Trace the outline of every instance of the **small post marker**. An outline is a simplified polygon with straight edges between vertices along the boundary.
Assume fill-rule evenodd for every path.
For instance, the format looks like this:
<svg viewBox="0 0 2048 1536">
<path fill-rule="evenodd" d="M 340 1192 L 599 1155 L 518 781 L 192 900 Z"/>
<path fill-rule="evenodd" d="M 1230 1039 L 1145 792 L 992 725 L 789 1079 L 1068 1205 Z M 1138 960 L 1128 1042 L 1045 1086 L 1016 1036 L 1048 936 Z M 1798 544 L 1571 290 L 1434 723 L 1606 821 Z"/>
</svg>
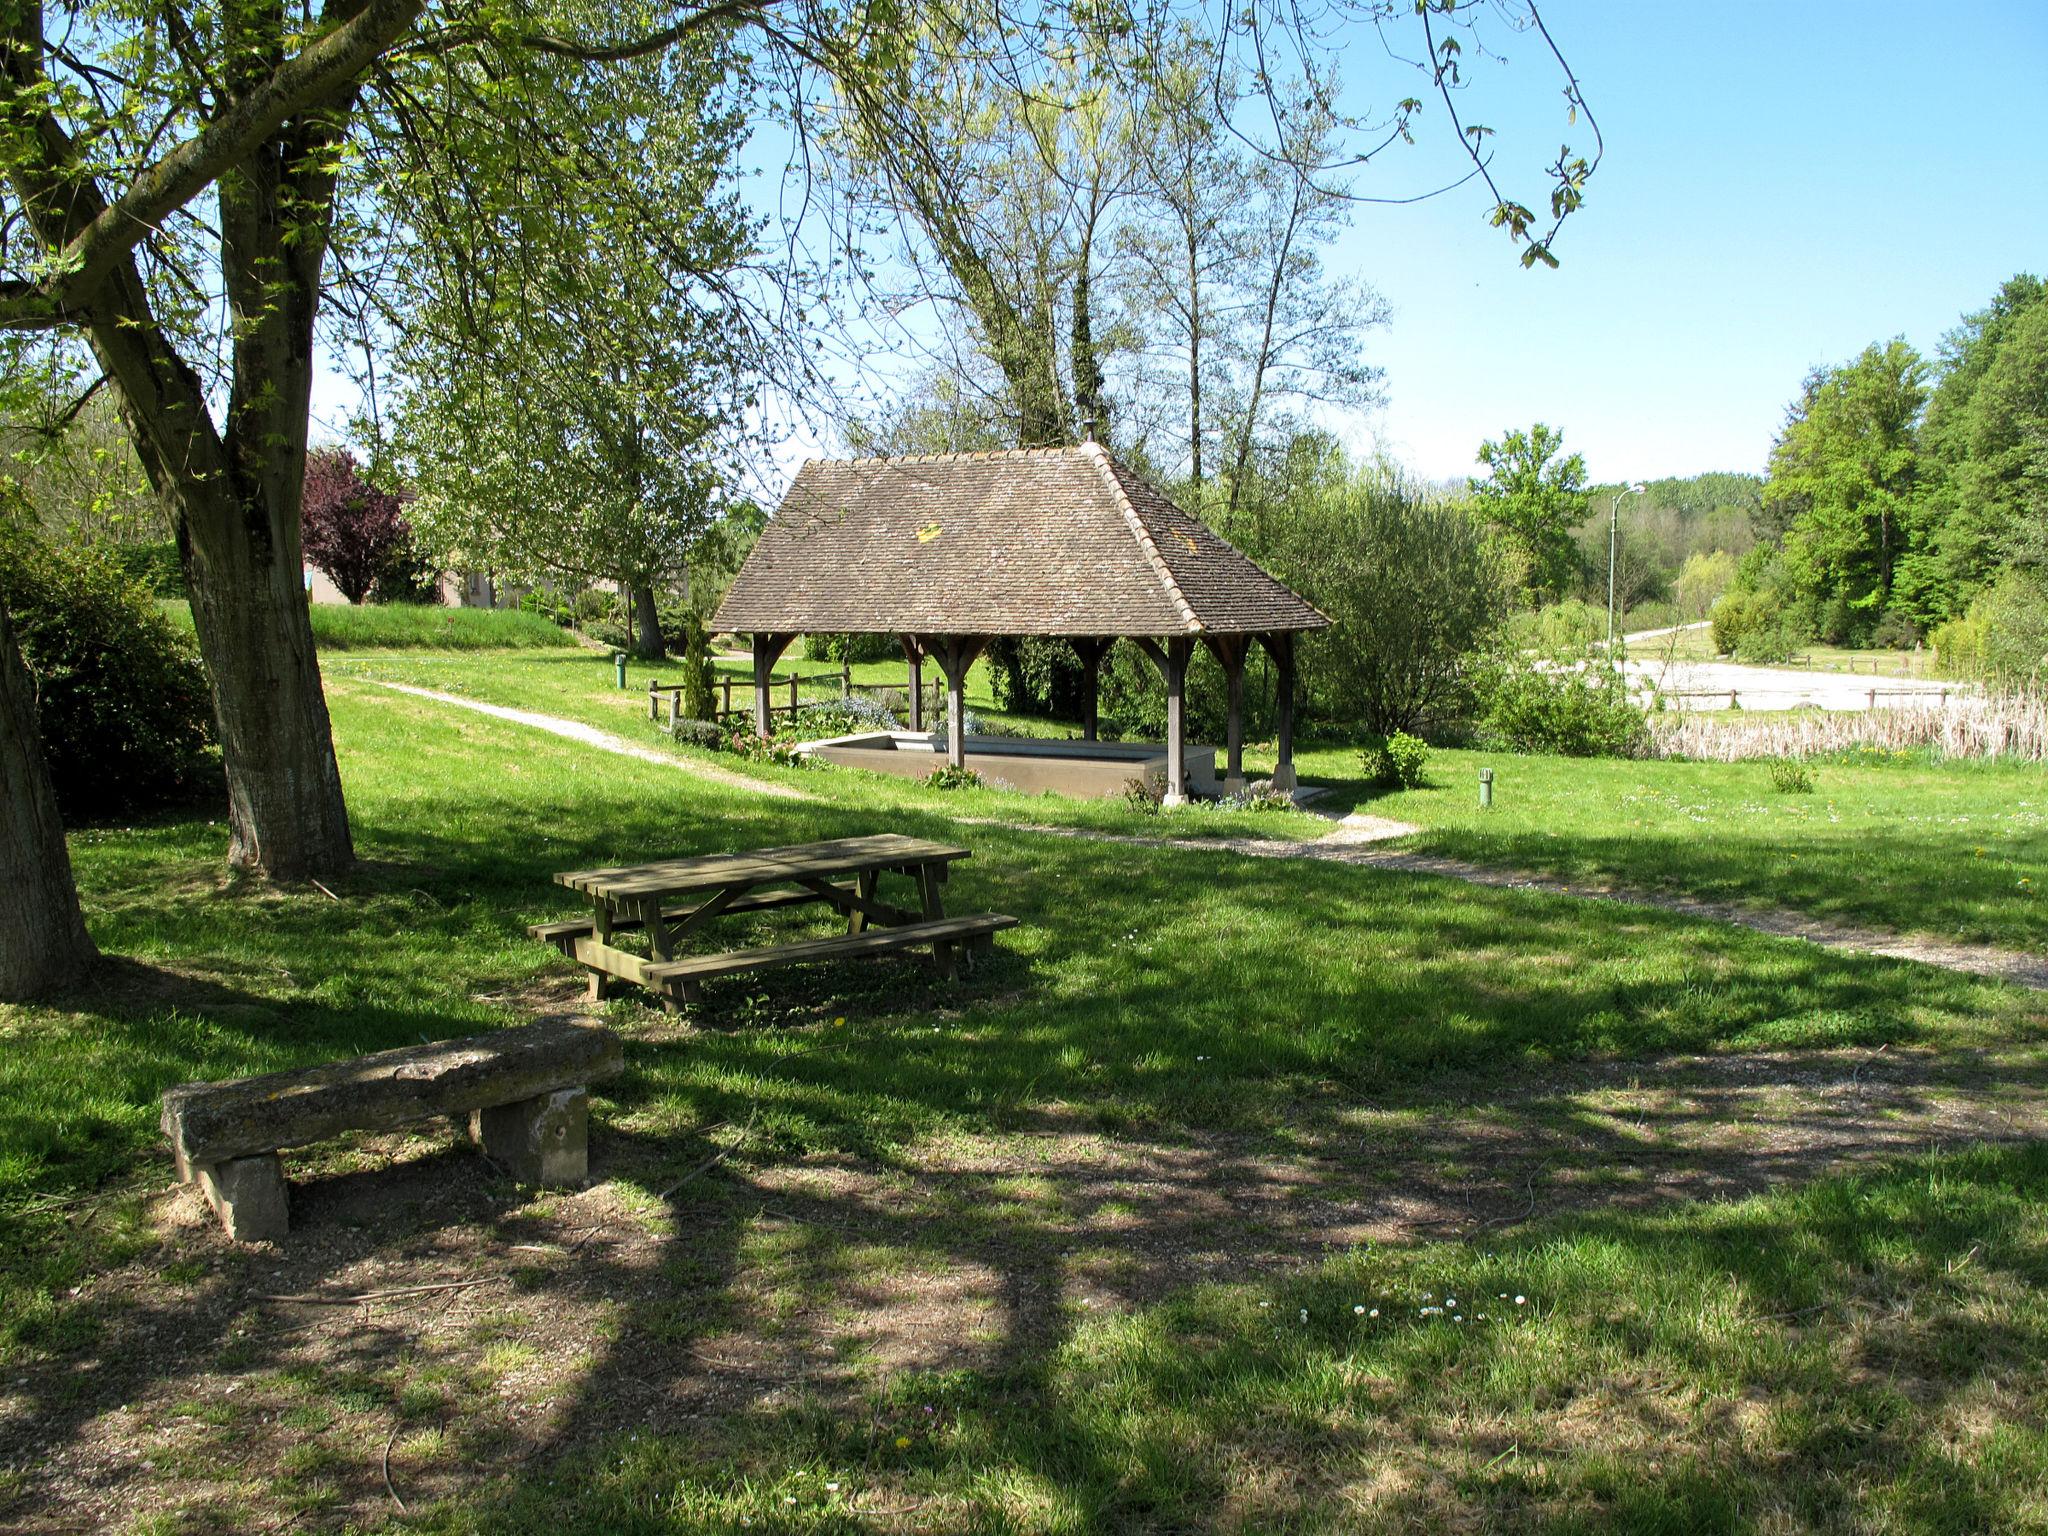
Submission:
<svg viewBox="0 0 2048 1536">
<path fill-rule="evenodd" d="M 622 650 L 614 653 L 616 685 L 620 690 L 626 687 L 627 656 Z"/>
<path fill-rule="evenodd" d="M 1478 773 L 1479 787 L 1479 803 L 1482 808 L 1490 808 L 1493 800 L 1494 771 L 1490 768 L 1481 768 Z"/>
</svg>

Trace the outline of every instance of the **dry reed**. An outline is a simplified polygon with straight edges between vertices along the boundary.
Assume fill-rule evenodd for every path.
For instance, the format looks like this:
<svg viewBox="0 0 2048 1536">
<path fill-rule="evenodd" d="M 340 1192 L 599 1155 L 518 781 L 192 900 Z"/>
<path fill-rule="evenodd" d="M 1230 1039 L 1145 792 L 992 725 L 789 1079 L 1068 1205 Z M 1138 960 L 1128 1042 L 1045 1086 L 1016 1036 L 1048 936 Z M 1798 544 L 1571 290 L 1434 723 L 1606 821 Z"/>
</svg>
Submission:
<svg viewBox="0 0 2048 1536">
<path fill-rule="evenodd" d="M 2005 758 L 2029 762 L 2048 762 L 2048 693 L 1958 697 L 1937 706 L 1829 712 L 1805 711 L 1747 717 L 1740 713 L 1673 712 L 1652 715 L 1652 757 L 1715 761 L 1808 757 L 1855 750 L 1905 751 L 1929 749 L 1942 758 Z"/>
</svg>

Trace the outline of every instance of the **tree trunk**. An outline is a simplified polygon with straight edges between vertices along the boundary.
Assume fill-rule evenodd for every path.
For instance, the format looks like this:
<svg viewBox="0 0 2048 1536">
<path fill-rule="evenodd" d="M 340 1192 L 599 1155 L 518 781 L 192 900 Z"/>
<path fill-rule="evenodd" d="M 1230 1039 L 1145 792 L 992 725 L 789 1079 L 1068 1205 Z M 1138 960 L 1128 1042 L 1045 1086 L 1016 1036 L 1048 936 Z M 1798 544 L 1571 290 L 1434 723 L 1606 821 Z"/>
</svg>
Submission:
<svg viewBox="0 0 2048 1536">
<path fill-rule="evenodd" d="M 665 653 L 654 590 L 649 585 L 630 585 L 633 622 L 633 655 L 644 660 L 660 660 Z"/>
<path fill-rule="evenodd" d="M 225 430 L 214 428 L 201 378 L 167 343 L 131 260 L 117 269 L 91 315 L 90 341 L 117 394 L 144 469 L 168 507 L 180 550 L 201 654 L 209 673 L 229 795 L 230 865 L 286 882 L 339 874 L 353 863 L 352 841 L 307 611 L 300 532 L 314 325 L 334 186 L 331 156 L 349 108 L 296 120 L 248 156 L 219 186 L 222 274 L 235 334 Z"/>
<path fill-rule="evenodd" d="M 83 923 L 64 836 L 41 747 L 33 683 L 18 653 L 5 604 L 0 602 L 0 1001 L 19 1001 L 78 980 L 97 953 Z"/>
</svg>

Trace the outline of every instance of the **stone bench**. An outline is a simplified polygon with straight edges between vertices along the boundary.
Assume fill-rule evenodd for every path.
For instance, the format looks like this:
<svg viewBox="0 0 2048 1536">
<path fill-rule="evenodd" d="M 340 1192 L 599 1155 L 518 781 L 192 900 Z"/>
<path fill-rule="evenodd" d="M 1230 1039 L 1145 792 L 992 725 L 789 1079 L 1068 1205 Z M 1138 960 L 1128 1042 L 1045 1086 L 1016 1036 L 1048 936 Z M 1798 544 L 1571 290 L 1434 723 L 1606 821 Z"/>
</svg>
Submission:
<svg viewBox="0 0 2048 1536">
<path fill-rule="evenodd" d="M 399 1049 L 231 1082 L 182 1084 L 163 1093 L 161 1122 L 183 1181 L 199 1183 L 232 1239 L 281 1240 L 289 1227 L 286 1187 L 278 1152 L 352 1130 L 383 1131 L 443 1115 L 466 1115 L 475 1143 L 525 1185 L 575 1185 L 587 1174 L 588 1084 L 618 1072 L 623 1064 L 622 1044 L 610 1030 L 582 1024 L 540 1023 L 478 1036 Z"/>
</svg>

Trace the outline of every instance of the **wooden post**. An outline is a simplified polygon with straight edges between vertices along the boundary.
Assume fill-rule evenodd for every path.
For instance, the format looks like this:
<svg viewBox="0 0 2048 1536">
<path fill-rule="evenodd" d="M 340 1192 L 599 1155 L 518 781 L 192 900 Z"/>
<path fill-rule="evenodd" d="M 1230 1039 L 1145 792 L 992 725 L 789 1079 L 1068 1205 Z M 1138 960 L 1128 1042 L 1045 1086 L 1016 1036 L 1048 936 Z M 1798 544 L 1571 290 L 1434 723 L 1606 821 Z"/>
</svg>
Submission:
<svg viewBox="0 0 2048 1536">
<path fill-rule="evenodd" d="M 648 685 L 648 718 L 651 724 L 657 719 L 657 680 L 650 678 Z"/>
<path fill-rule="evenodd" d="M 757 733 L 762 740 L 771 740 L 773 736 L 769 690 L 774 665 L 794 637 L 788 634 L 757 632 L 752 637 L 753 666 L 755 690 L 755 725 Z"/>
<path fill-rule="evenodd" d="M 1083 672 L 1083 740 L 1094 741 L 1098 739 L 1100 666 L 1112 640 L 1098 637 L 1082 637 L 1069 640 L 1081 664 Z"/>
<path fill-rule="evenodd" d="M 841 677 L 842 699 L 849 699 L 852 694 L 852 685 L 850 660 L 843 659 Z"/>
<path fill-rule="evenodd" d="M 943 636 L 924 647 L 938 662 L 946 680 L 947 755 L 949 765 L 955 768 L 965 768 L 964 688 L 967 675 L 985 642 L 981 638 L 965 636 Z"/>
<path fill-rule="evenodd" d="M 1177 806 L 1187 803 L 1186 770 L 1185 686 L 1188 667 L 1194 643 L 1190 637 L 1174 637 L 1166 643 L 1167 737 L 1167 783 L 1164 805 Z"/>
<path fill-rule="evenodd" d="M 1207 642 L 1226 673 L 1228 709 L 1227 715 L 1225 793 L 1237 793 L 1245 787 L 1242 763 L 1244 669 L 1249 641 L 1243 636 L 1207 636 Z"/>
<path fill-rule="evenodd" d="M 1298 785 L 1293 757 L 1295 670 L 1294 635 L 1290 632 L 1279 632 L 1261 638 L 1275 662 L 1277 671 L 1276 695 L 1277 761 L 1272 781 L 1274 788 L 1291 793 Z"/>
<path fill-rule="evenodd" d="M 906 634 L 898 639 L 905 656 L 908 670 L 908 728 L 914 732 L 925 731 L 922 667 L 924 652 L 918 641 Z"/>
</svg>

